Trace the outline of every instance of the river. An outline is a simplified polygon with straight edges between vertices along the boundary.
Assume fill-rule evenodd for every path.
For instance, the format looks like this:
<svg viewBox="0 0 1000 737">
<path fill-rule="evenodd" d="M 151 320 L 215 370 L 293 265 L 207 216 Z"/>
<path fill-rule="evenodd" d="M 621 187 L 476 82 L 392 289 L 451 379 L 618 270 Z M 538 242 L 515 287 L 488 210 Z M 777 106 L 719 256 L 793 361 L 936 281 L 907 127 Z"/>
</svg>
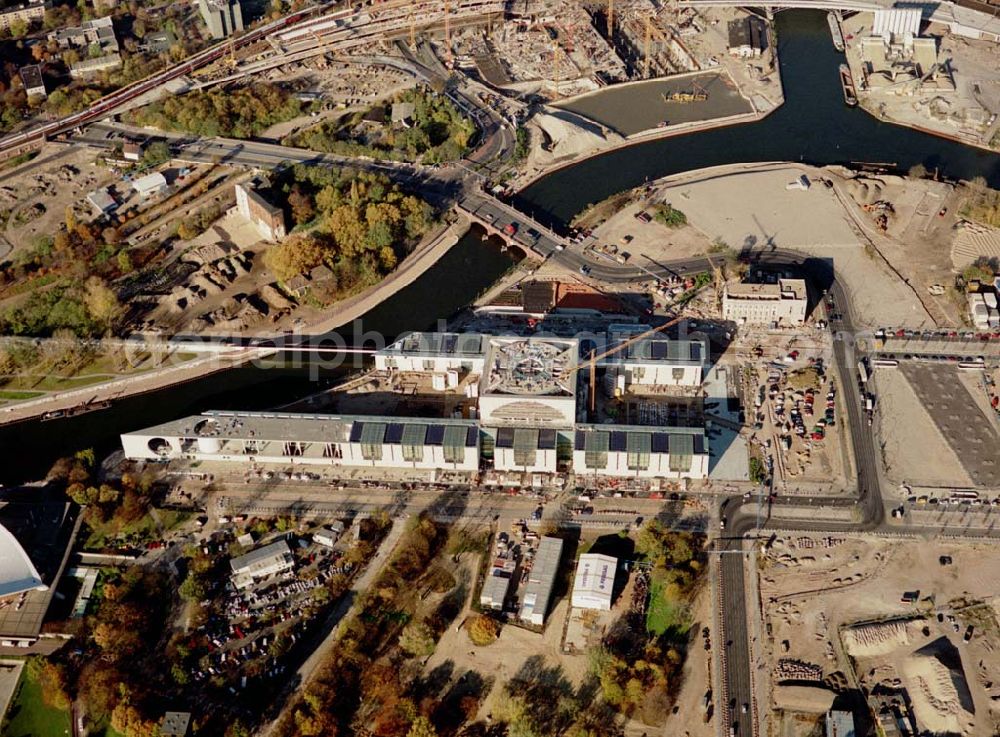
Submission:
<svg viewBox="0 0 1000 737">
<path fill-rule="evenodd" d="M 784 11 L 775 16 L 786 103 L 762 122 L 643 143 L 592 158 L 541 179 L 522 193 L 521 198 L 536 214 L 547 213 L 551 220 L 565 222 L 590 203 L 665 175 L 714 165 L 759 161 L 801 161 L 812 164 L 889 162 L 905 170 L 917 162 L 950 178 L 986 177 L 993 186 L 1000 187 L 1000 156 L 890 124 L 881 123 L 859 109 L 844 106 L 836 70 L 842 58 L 832 47 L 824 13 L 816 11 Z M 0 428 L 0 482 L 11 483 L 40 477 L 56 458 L 81 448 L 94 447 L 100 454 L 116 448 L 118 434 L 207 409 L 259 409 L 286 402 L 315 390 L 341 373 L 283 366 L 269 369 L 248 367 L 224 371 L 192 382 L 116 402 L 112 408 L 65 420 L 24 422 Z M 430 328 L 468 303 L 498 278 L 512 264 L 508 256 L 470 233 L 420 278 L 361 319 L 364 329 L 390 336 L 409 330 Z"/>
</svg>

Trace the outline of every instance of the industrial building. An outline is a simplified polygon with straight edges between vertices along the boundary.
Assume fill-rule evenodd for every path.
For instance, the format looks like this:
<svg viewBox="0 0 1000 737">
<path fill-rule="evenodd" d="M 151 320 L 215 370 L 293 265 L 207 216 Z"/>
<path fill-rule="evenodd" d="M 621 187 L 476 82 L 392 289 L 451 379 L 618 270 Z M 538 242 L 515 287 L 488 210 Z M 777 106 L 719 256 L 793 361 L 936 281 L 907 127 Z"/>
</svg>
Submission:
<svg viewBox="0 0 1000 737">
<path fill-rule="evenodd" d="M 643 426 L 613 425 L 580 425 L 576 427 L 573 451 L 573 467 L 577 476 L 592 474 L 596 476 L 675 479 L 707 477 L 709 468 L 709 448 L 704 429 L 680 427 L 658 428 Z"/>
<path fill-rule="evenodd" d="M 571 603 L 575 608 L 609 611 L 611 607 L 617 566 L 617 560 L 611 556 L 589 553 L 580 556 L 574 581 Z"/>
<path fill-rule="evenodd" d="M 114 52 L 94 58 L 89 58 L 75 63 L 70 66 L 70 76 L 74 79 L 86 77 L 94 74 L 122 67 L 122 57 L 118 52 Z"/>
<path fill-rule="evenodd" d="M 143 198 L 151 197 L 166 191 L 168 185 L 166 179 L 162 173 L 157 172 L 132 180 L 132 188 Z"/>
<path fill-rule="evenodd" d="M 106 187 L 89 192 L 86 196 L 87 201 L 93 208 L 98 216 L 105 215 L 113 211 L 117 208 L 118 204 L 115 199 L 111 196 L 109 189 Z"/>
<path fill-rule="evenodd" d="M 447 419 L 266 413 L 228 413 L 218 412 L 184 418 L 138 432 L 122 435 L 122 442 L 125 455 L 132 459 L 161 460 L 179 459 L 288 464 L 431 470 L 479 471 L 479 427 L 475 421 Z"/>
<path fill-rule="evenodd" d="M 621 350 L 598 360 L 597 365 L 606 369 L 606 379 L 616 395 L 634 388 L 655 386 L 692 387 L 700 386 L 703 380 L 703 372 L 709 353 L 707 341 L 702 339 L 673 340 L 663 336 L 647 336 L 629 344 Z M 645 325 L 612 325 L 608 331 L 608 349 L 625 343 L 630 339 L 649 330 Z"/>
<path fill-rule="evenodd" d="M 502 610 L 509 591 L 517 564 L 515 560 L 496 558 L 493 563 L 483 585 L 480 596 L 480 606 L 487 609 Z"/>
<path fill-rule="evenodd" d="M 767 24 L 761 19 L 752 15 L 731 20 L 728 25 L 728 51 L 731 55 L 743 58 L 757 58 L 767 49 Z"/>
<path fill-rule="evenodd" d="M 233 585 L 238 589 L 243 589 L 271 576 L 286 573 L 292 571 L 294 567 L 294 561 L 288 544 L 285 540 L 281 540 L 230 560 Z"/>
<path fill-rule="evenodd" d="M 543 626 L 547 614 L 559 568 L 563 544 L 562 538 L 542 537 L 533 558 L 522 600 L 519 617 L 523 621 L 538 626 Z"/>
<path fill-rule="evenodd" d="M 807 295 L 806 284 L 803 279 L 780 279 L 775 283 L 751 283 L 727 284 L 723 296 L 723 318 L 740 323 L 765 325 L 773 323 L 782 326 L 800 325 L 805 321 L 807 308 Z"/>
<path fill-rule="evenodd" d="M 257 190 L 266 183 L 259 178 L 249 182 L 235 184 L 236 207 L 239 213 L 253 224 L 263 239 L 271 241 L 278 241 L 286 236 L 286 231 L 284 215 L 282 209 L 271 204 Z"/>
<path fill-rule="evenodd" d="M 198 4 L 201 15 L 211 35 L 215 39 L 225 38 L 236 32 L 245 30 L 240 0 L 198 0 Z"/>
<path fill-rule="evenodd" d="M 333 548 L 342 536 L 345 529 L 344 522 L 336 521 L 329 526 L 319 529 L 312 534 L 312 541 L 317 544 L 322 545 L 326 547 Z"/>
</svg>

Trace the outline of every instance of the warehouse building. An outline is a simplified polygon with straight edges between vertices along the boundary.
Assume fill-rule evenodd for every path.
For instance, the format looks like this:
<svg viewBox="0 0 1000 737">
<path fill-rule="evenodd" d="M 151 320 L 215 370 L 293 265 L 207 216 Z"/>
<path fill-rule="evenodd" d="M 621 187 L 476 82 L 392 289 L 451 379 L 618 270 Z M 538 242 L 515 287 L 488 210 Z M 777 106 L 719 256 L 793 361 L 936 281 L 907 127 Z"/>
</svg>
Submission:
<svg viewBox="0 0 1000 737">
<path fill-rule="evenodd" d="M 636 340 L 621 350 L 598 360 L 597 365 L 606 369 L 605 376 L 617 395 L 634 388 L 645 387 L 699 387 L 703 380 L 703 371 L 709 354 L 707 341 L 702 339 L 676 340 L 661 336 L 652 335 Z M 649 330 L 647 325 L 612 325 L 608 331 L 608 342 L 605 350 L 610 350 Z"/>
<path fill-rule="evenodd" d="M 294 560 L 286 540 L 281 540 L 232 559 L 230 563 L 232 571 L 232 582 L 237 589 L 243 589 L 272 576 L 290 572 L 294 567 Z"/>
<path fill-rule="evenodd" d="M 574 581 L 571 603 L 573 607 L 606 611 L 611 609 L 617 565 L 617 560 L 610 556 L 599 554 L 585 554 L 580 557 Z"/>
<path fill-rule="evenodd" d="M 740 323 L 765 325 L 775 323 L 782 326 L 799 325 L 805 321 L 807 306 L 806 282 L 802 279 L 779 279 L 777 283 L 769 284 L 749 283 L 727 284 L 723 296 L 723 318 Z"/>
<path fill-rule="evenodd" d="M 520 609 L 520 619 L 536 626 L 542 626 L 547 615 L 560 564 L 563 542 L 560 538 L 542 537 L 532 562 Z"/>
<path fill-rule="evenodd" d="M 162 173 L 156 172 L 145 176 L 141 177 L 132 181 L 132 187 L 142 198 L 146 198 L 154 196 L 166 191 L 168 185 L 166 179 Z"/>
<path fill-rule="evenodd" d="M 496 558 L 484 582 L 480 596 L 480 606 L 484 608 L 498 611 L 502 610 L 517 566 L 516 561 L 510 559 Z"/>
<path fill-rule="evenodd" d="M 704 429 L 679 427 L 660 428 L 632 425 L 581 425 L 576 426 L 573 454 L 573 467 L 577 476 L 592 474 L 596 476 L 675 479 L 684 478 L 704 478 L 708 475 L 709 457 L 708 444 Z"/>
<path fill-rule="evenodd" d="M 217 412 L 185 418 L 122 436 L 123 449 L 129 459 L 164 460 L 177 459 L 380 468 L 435 469 L 476 472 L 479 467 L 479 431 L 477 422 L 465 420 L 268 413 L 235 413 Z"/>
<path fill-rule="evenodd" d="M 239 213 L 253 224 L 263 239 L 271 241 L 278 241 L 286 236 L 286 230 L 283 210 L 271 204 L 257 190 L 267 185 L 262 179 L 256 179 L 250 182 L 235 184 L 236 207 Z"/>
<path fill-rule="evenodd" d="M 484 350 L 485 336 L 475 333 L 455 333 L 415 332 L 407 335 L 375 353 L 375 365 L 378 370 L 386 371 L 443 373 L 454 370 L 477 374 L 482 374 L 485 359 Z"/>
</svg>

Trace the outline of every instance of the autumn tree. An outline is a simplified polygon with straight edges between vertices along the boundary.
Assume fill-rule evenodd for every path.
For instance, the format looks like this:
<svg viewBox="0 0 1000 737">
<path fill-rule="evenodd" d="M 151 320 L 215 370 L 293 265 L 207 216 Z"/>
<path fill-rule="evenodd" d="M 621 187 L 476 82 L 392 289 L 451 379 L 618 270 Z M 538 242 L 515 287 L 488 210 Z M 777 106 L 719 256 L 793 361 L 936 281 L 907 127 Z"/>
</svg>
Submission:
<svg viewBox="0 0 1000 737">
<path fill-rule="evenodd" d="M 467 627 L 470 640 L 477 646 L 486 646 L 491 644 L 497 640 L 499 633 L 499 627 L 496 621 L 492 618 L 486 615 L 478 615 L 470 621 Z"/>
<path fill-rule="evenodd" d="M 94 276 L 87 280 L 85 287 L 84 303 L 92 319 L 106 330 L 110 330 L 115 320 L 121 311 L 121 305 L 114 291 L 99 277 Z"/>
<path fill-rule="evenodd" d="M 300 186 L 296 183 L 292 188 L 288 196 L 288 202 L 291 209 L 292 218 L 296 224 L 302 224 L 310 222 L 315 215 L 316 210 L 311 196 L 302 190 Z"/>
<path fill-rule="evenodd" d="M 424 716 L 418 716 L 411 725 L 406 737 L 437 737 L 438 733 L 429 719 Z"/>
<path fill-rule="evenodd" d="M 426 657 L 433 653 L 435 646 L 435 639 L 429 626 L 423 621 L 407 623 L 401 634 L 399 642 L 401 648 L 411 655 L 418 657 Z"/>
<path fill-rule="evenodd" d="M 268 249 L 264 257 L 265 264 L 275 275 L 281 281 L 287 281 L 294 277 L 319 265 L 323 261 L 324 250 L 317 238 L 310 235 L 304 235 L 288 238 L 283 242 Z"/>
</svg>

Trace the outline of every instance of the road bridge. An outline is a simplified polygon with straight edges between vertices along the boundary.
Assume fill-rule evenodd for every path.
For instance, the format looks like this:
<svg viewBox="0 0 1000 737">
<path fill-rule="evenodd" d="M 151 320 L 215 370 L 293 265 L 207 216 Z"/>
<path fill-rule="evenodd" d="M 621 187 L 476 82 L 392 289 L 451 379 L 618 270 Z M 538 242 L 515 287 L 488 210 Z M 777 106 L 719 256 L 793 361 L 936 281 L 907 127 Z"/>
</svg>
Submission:
<svg viewBox="0 0 1000 737">
<path fill-rule="evenodd" d="M 567 240 L 536 220 L 493 196 L 483 192 L 472 192 L 461 197 L 456 203 L 456 208 L 491 234 L 499 237 L 509 244 L 519 246 L 527 253 L 533 252 L 542 258 L 546 259 L 563 250 L 570 244 Z"/>
<path fill-rule="evenodd" d="M 837 10 L 846 11 L 872 11 L 889 7 L 892 4 L 883 4 L 866 0 L 755 0 L 751 2 L 744 0 L 679 0 L 679 6 L 698 7 L 763 7 L 770 10 L 797 9 Z"/>
</svg>

